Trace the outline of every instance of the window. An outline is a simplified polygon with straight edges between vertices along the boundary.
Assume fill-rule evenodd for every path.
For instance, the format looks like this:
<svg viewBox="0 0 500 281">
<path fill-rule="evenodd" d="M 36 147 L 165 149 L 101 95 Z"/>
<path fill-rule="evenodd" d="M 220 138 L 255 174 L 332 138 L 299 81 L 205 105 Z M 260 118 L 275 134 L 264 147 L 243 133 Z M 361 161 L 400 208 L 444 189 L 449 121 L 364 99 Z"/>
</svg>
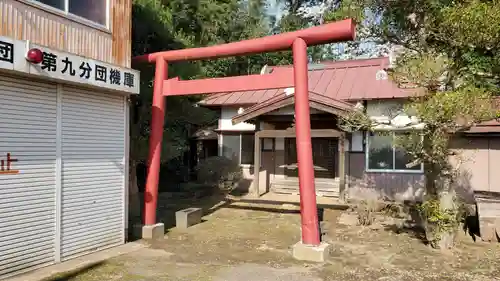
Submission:
<svg viewBox="0 0 500 281">
<path fill-rule="evenodd" d="M 229 159 L 239 159 L 240 157 L 240 135 L 234 135 L 224 134 L 222 138 L 222 155 Z"/>
<path fill-rule="evenodd" d="M 104 26 L 107 26 L 107 21 L 108 11 L 107 7 L 108 3 L 108 0 L 33 0 L 35 1 L 62 11 L 67 14 L 74 15 L 79 17 Z"/>
<path fill-rule="evenodd" d="M 241 137 L 241 164 L 253 164 L 254 162 L 254 147 L 255 137 L 253 133 L 251 134 L 242 134 Z"/>
<path fill-rule="evenodd" d="M 35 1 L 40 2 L 44 4 L 61 10 L 65 10 L 65 0 L 37 0 Z"/>
<path fill-rule="evenodd" d="M 423 164 L 410 167 L 405 166 L 412 161 L 411 157 L 402 149 L 394 146 L 394 139 L 397 134 L 404 134 L 397 132 L 388 133 L 386 132 L 382 133 L 368 133 L 367 142 L 366 167 L 367 171 L 394 172 L 423 172 Z"/>
<path fill-rule="evenodd" d="M 253 164 L 254 160 L 254 145 L 255 137 L 253 132 L 251 133 L 226 133 L 222 135 L 222 155 L 228 158 L 232 159 L 236 159 L 241 164 Z"/>
</svg>

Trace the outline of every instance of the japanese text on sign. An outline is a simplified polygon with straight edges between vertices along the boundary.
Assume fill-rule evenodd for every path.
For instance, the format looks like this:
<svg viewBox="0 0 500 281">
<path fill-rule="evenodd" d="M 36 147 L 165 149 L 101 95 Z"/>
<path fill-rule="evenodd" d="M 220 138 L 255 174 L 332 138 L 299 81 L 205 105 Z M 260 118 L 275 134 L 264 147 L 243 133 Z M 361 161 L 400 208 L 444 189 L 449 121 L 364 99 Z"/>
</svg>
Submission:
<svg viewBox="0 0 500 281">
<path fill-rule="evenodd" d="M 41 69 L 51 72 L 55 72 L 59 71 L 63 74 L 73 76 L 77 75 L 81 78 L 86 79 L 91 79 L 92 76 L 94 80 L 115 85 L 122 85 L 129 87 L 134 87 L 134 74 L 126 71 L 123 72 L 123 83 L 122 80 L 122 70 L 111 68 L 95 63 L 94 70 L 89 62 L 83 61 L 78 65 L 78 71 L 73 68 L 73 61 L 67 56 L 61 59 L 55 53 L 44 52 L 43 60 L 41 63 Z M 58 59 L 60 59 L 64 66 L 62 69 L 58 69 Z"/>
<path fill-rule="evenodd" d="M 4 61 L 6 62 L 13 63 L 14 61 L 14 47 L 12 43 L 11 43 L 0 41 L 0 61 Z"/>
<path fill-rule="evenodd" d="M 16 159 L 12 158 L 10 153 L 7 153 L 6 159 L 4 159 L 0 160 L 0 175 L 5 174 L 18 174 L 19 172 L 19 170 L 13 170 L 11 166 L 13 162 L 18 162 L 18 159 Z"/>
<path fill-rule="evenodd" d="M 139 72 L 134 70 L 117 66 L 87 58 L 73 54 L 52 50 L 42 46 L 30 45 L 30 48 L 36 48 L 41 50 L 43 54 L 43 58 L 39 64 L 33 64 L 28 62 L 25 57 L 26 47 L 26 41 L 14 40 L 0 36 L 0 69 L 5 69 L 12 70 L 69 82 L 81 83 L 104 88 L 138 94 L 139 92 Z"/>
</svg>

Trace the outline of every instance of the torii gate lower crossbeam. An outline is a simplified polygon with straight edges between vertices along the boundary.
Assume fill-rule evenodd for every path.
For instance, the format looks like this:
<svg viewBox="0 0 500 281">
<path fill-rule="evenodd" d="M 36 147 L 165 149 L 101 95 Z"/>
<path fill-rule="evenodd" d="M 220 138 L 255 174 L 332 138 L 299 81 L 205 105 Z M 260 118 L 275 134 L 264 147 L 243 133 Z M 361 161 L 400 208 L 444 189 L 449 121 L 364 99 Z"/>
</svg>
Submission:
<svg viewBox="0 0 500 281">
<path fill-rule="evenodd" d="M 295 104 L 297 155 L 299 174 L 299 181 L 302 233 L 302 243 L 308 245 L 320 245 L 320 240 L 315 190 L 311 140 L 310 117 L 308 90 L 308 65 L 307 46 L 353 40 L 355 33 L 355 24 L 351 19 L 287 33 L 209 47 L 167 51 L 136 57 L 134 61 L 156 62 L 156 68 L 153 93 L 153 102 L 148 167 L 145 197 L 144 224 L 148 226 L 156 224 L 156 216 L 161 150 L 161 145 L 163 137 L 165 108 L 165 96 L 178 95 L 185 95 L 279 88 L 295 86 Z M 278 72 L 269 74 L 222 78 L 181 81 L 174 79 L 167 80 L 168 62 L 186 60 L 205 59 L 285 50 L 291 48 L 293 52 L 294 74 L 293 79 L 288 75 Z"/>
</svg>

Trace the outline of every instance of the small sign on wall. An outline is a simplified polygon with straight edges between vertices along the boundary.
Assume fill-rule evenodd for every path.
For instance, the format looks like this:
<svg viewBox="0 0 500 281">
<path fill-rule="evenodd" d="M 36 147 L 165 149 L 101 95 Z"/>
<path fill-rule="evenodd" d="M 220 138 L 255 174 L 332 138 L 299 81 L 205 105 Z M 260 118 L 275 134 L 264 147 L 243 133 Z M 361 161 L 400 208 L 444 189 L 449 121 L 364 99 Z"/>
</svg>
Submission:
<svg viewBox="0 0 500 281">
<path fill-rule="evenodd" d="M 11 153 L 7 153 L 5 159 L 1 159 L 0 162 L 0 175 L 9 175 L 18 174 L 19 172 L 19 170 L 13 169 L 12 165 L 14 164 L 12 163 L 18 162 L 18 159 L 12 158 L 12 157 Z"/>
</svg>

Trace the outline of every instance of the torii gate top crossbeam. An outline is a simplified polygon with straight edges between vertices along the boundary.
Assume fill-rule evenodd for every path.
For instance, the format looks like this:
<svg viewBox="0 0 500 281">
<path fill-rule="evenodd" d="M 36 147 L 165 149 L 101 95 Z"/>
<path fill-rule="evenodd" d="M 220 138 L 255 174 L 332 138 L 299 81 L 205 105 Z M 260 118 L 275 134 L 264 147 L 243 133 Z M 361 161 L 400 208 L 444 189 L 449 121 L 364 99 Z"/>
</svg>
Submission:
<svg viewBox="0 0 500 281">
<path fill-rule="evenodd" d="M 212 94 L 226 92 L 231 92 L 257 90 L 263 90 L 294 87 L 294 79 L 293 72 L 289 71 L 278 72 L 275 73 L 258 75 L 246 75 L 229 77 L 217 78 L 201 79 L 181 81 L 178 77 L 166 80 L 164 81 L 163 94 L 166 96 L 192 95 L 201 94 Z"/>
<path fill-rule="evenodd" d="M 133 58 L 133 62 L 155 62 L 158 58 L 162 58 L 169 62 L 192 60 L 227 57 L 245 55 L 268 52 L 272 52 L 290 49 L 295 39 L 299 38 L 303 39 L 308 46 L 337 42 L 354 40 L 355 34 L 355 22 L 351 19 L 340 21 L 291 32 L 225 44 L 206 47 L 165 51 L 142 55 Z"/>
</svg>

